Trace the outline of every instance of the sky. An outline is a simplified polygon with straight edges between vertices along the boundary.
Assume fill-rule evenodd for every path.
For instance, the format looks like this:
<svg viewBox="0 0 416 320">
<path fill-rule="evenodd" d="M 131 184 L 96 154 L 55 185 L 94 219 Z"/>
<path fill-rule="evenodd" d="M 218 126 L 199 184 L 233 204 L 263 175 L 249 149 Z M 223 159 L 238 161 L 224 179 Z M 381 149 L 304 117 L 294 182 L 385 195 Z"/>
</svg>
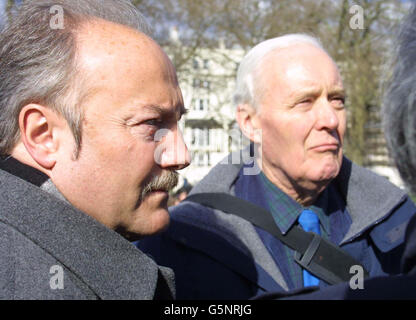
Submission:
<svg viewBox="0 0 416 320">
<path fill-rule="evenodd" d="M 3 23 L 3 16 L 5 9 L 6 4 L 6 0 L 0 0 L 0 27 Z"/>
<path fill-rule="evenodd" d="M 4 16 L 5 9 L 7 5 L 7 0 L 0 0 L 0 26 L 2 26 L 4 22 L 5 14 Z M 20 4 L 22 1 L 23 0 L 19 0 L 15 1 L 16 4 Z"/>
</svg>

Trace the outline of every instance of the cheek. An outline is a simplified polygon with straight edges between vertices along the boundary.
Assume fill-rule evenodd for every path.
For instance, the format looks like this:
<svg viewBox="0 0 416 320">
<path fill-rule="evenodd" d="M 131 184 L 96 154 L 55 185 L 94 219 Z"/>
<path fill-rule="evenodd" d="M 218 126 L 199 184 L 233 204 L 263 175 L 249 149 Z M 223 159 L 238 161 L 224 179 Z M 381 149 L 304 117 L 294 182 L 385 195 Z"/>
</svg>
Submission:
<svg viewBox="0 0 416 320">
<path fill-rule="evenodd" d="M 156 164 L 154 158 L 155 146 L 152 144 L 140 143 L 136 143 L 125 148 L 119 151 L 118 162 L 123 171 L 122 175 L 125 176 L 126 180 L 134 181 L 135 184 L 140 183 L 141 185 L 143 181 L 148 179 L 149 175 L 153 170 Z"/>
<path fill-rule="evenodd" d="M 283 117 L 277 121 L 264 121 L 263 138 L 264 143 L 267 148 L 273 148 L 282 155 L 295 152 L 299 155 L 304 149 L 305 144 L 311 130 L 311 127 L 305 119 L 284 119 Z"/>
<path fill-rule="evenodd" d="M 126 188 L 125 193 L 137 192 L 136 188 L 144 181 L 148 179 L 149 173 L 153 171 L 155 164 L 153 156 L 155 147 L 155 143 L 151 142 L 150 143 L 144 142 L 138 139 L 134 139 L 130 136 L 126 135 L 113 136 L 111 140 L 106 139 L 100 143 L 96 139 L 94 145 L 87 146 L 83 151 L 87 154 L 83 154 L 89 159 L 90 166 L 94 168 L 94 172 L 103 185 L 110 183 L 112 184 L 111 189 L 116 190 Z"/>
<path fill-rule="evenodd" d="M 263 137 L 263 156 L 268 163 L 272 163 L 275 167 L 279 168 L 288 173 L 295 174 L 304 163 L 306 159 L 305 142 L 307 135 L 307 129 L 299 123 L 287 123 L 271 124 L 267 130 L 264 130 Z"/>
<path fill-rule="evenodd" d="M 344 116 L 340 119 L 340 123 L 339 128 L 338 130 L 341 142 L 343 142 L 345 133 L 346 131 L 346 118 L 344 113 Z"/>
<path fill-rule="evenodd" d="M 103 153 L 102 156 L 109 157 L 117 161 L 124 162 L 143 162 L 147 163 L 149 161 L 144 161 L 152 158 L 153 154 L 156 144 L 153 140 L 147 140 L 143 137 L 131 134 L 127 131 L 123 131 L 116 134 L 108 140 L 106 142 L 106 147 L 103 143 L 102 148 Z"/>
<path fill-rule="evenodd" d="M 342 142 L 344 137 L 347 125 L 347 117 L 345 108 L 340 110 L 338 110 L 336 114 L 338 121 L 338 127 L 335 129 L 338 134 L 340 141 Z"/>
</svg>

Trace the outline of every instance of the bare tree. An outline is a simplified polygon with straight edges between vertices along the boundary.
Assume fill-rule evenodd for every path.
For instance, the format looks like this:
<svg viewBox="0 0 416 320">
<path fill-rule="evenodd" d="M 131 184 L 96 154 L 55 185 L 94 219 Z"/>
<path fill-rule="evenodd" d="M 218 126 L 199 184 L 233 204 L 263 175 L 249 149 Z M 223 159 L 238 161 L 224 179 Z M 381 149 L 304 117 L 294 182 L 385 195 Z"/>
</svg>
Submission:
<svg viewBox="0 0 416 320">
<path fill-rule="evenodd" d="M 189 61 L 199 54 L 203 48 L 211 48 L 213 59 L 233 59 L 218 48 L 224 47 L 240 49 L 246 51 L 261 41 L 284 34 L 301 32 L 318 36 L 340 67 L 348 95 L 348 128 L 346 138 L 346 154 L 358 164 L 371 165 L 368 155 L 369 145 L 377 153 L 379 142 L 374 145 L 374 134 L 380 135 L 380 129 L 377 122 L 377 113 L 380 103 L 380 79 L 383 66 L 388 57 L 388 49 L 394 28 L 404 13 L 404 3 L 392 0 L 223 0 L 179 0 L 149 1 L 139 0 L 135 3 L 151 18 L 157 32 L 158 39 L 164 46 L 168 47 L 180 75 L 192 72 Z M 356 28 L 350 22 L 360 14 L 351 10 L 355 4 L 361 8 L 363 26 Z M 180 31 L 181 41 L 176 43 L 169 38 L 169 29 L 175 25 Z M 235 77 L 235 68 L 223 79 L 216 79 L 219 89 L 225 82 Z"/>
<path fill-rule="evenodd" d="M 230 65 L 229 72 L 218 76 L 214 72 L 203 75 L 211 85 L 211 91 L 220 90 L 234 79 L 239 61 L 239 55 L 229 55 L 224 48 L 240 50 L 244 53 L 261 41 L 288 33 L 307 33 L 318 37 L 339 65 L 348 95 L 347 105 L 348 111 L 348 128 L 346 136 L 346 155 L 359 164 L 372 165 L 368 153 L 384 153 L 379 147 L 380 128 L 377 116 L 380 103 L 380 81 L 383 67 L 388 59 L 389 48 L 395 28 L 405 12 L 406 3 L 395 0 L 209 0 L 133 0 L 134 4 L 144 13 L 153 27 L 155 39 L 164 47 L 171 57 L 177 69 L 181 81 L 193 81 L 188 75 L 194 72 L 192 60 L 203 55 L 203 51 L 209 49 L 213 63 Z M 350 10 L 357 4 L 362 10 L 363 27 L 357 28 L 350 24 L 357 14 Z M 8 19 L 12 19 L 13 8 L 17 5 L 15 0 L 7 0 L 6 13 Z M 222 118 L 221 110 L 217 110 L 217 118 Z M 230 127 L 233 119 L 228 119 Z"/>
</svg>

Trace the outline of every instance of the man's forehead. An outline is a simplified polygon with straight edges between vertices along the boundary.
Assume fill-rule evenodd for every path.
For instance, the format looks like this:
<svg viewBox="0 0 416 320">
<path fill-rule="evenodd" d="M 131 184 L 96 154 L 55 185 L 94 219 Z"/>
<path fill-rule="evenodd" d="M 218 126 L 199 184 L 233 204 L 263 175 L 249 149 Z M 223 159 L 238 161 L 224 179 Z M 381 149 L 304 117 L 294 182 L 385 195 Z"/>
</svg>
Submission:
<svg viewBox="0 0 416 320">
<path fill-rule="evenodd" d="M 293 73 L 297 69 L 304 68 L 310 66 L 312 67 L 316 65 L 317 60 L 330 64 L 337 68 L 335 62 L 329 55 L 329 54 L 322 49 L 314 45 L 306 43 L 298 43 L 282 48 L 276 48 L 265 55 L 259 68 L 264 71 L 269 70 L 272 65 L 273 69 L 277 69 L 281 72 L 291 68 Z"/>
<path fill-rule="evenodd" d="M 101 92 L 105 91 L 111 95 L 116 90 L 119 95 L 140 96 L 141 91 L 145 95 L 150 89 L 159 94 L 153 94 L 153 101 L 144 101 L 154 104 L 159 104 L 158 99 L 171 105 L 179 104 L 182 98 L 178 86 L 175 69 L 167 56 L 159 46 L 150 38 L 144 34 L 123 26 L 104 21 L 95 21 L 83 27 L 78 36 L 77 64 L 84 79 L 89 91 Z"/>
<path fill-rule="evenodd" d="M 342 87 L 342 80 L 338 68 L 332 58 L 324 51 L 312 45 L 303 44 L 301 45 L 295 45 L 285 48 L 273 51 L 266 55 L 259 71 L 265 75 L 269 74 L 275 81 L 280 79 L 285 82 L 290 82 L 295 81 L 304 82 L 306 86 L 312 86 L 323 83 L 322 81 L 327 80 L 331 82 L 331 85 Z"/>
<path fill-rule="evenodd" d="M 157 45 L 155 41 L 143 33 L 125 26 L 110 22 L 98 19 L 87 22 L 82 25 L 78 31 L 76 36 L 77 44 L 77 59 L 84 68 L 90 71 L 99 68 L 113 60 L 115 62 L 138 62 L 151 58 L 158 59 L 159 63 L 166 62 L 161 48 Z"/>
<path fill-rule="evenodd" d="M 125 44 L 126 37 L 137 38 L 135 39 L 144 42 L 155 42 L 150 37 L 140 31 L 124 25 L 119 24 L 109 21 L 97 18 L 93 18 L 82 23 L 78 28 L 76 34 L 77 40 L 82 41 L 82 40 L 95 41 L 105 43 L 111 40 L 120 44 Z M 116 35 L 119 37 L 114 37 Z"/>
</svg>

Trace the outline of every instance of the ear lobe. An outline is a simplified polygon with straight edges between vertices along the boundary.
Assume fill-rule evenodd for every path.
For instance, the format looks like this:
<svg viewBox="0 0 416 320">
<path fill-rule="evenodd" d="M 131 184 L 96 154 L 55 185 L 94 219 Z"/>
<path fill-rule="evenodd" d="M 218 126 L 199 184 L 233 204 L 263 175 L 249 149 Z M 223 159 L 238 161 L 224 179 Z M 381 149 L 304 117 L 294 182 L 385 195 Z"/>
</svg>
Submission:
<svg viewBox="0 0 416 320">
<path fill-rule="evenodd" d="M 236 119 L 243 134 L 251 141 L 255 143 L 259 143 L 261 142 L 258 136 L 258 130 L 260 129 L 258 123 L 258 116 L 256 110 L 252 106 L 245 104 L 237 106 Z"/>
<path fill-rule="evenodd" d="M 35 104 L 31 104 L 25 106 L 21 111 L 19 117 L 19 123 L 21 138 L 26 149 L 32 158 L 42 167 L 49 170 L 53 168 L 56 162 L 56 154 L 58 147 L 58 142 L 54 134 L 54 126 L 56 119 L 56 114 L 46 107 Z"/>
</svg>

